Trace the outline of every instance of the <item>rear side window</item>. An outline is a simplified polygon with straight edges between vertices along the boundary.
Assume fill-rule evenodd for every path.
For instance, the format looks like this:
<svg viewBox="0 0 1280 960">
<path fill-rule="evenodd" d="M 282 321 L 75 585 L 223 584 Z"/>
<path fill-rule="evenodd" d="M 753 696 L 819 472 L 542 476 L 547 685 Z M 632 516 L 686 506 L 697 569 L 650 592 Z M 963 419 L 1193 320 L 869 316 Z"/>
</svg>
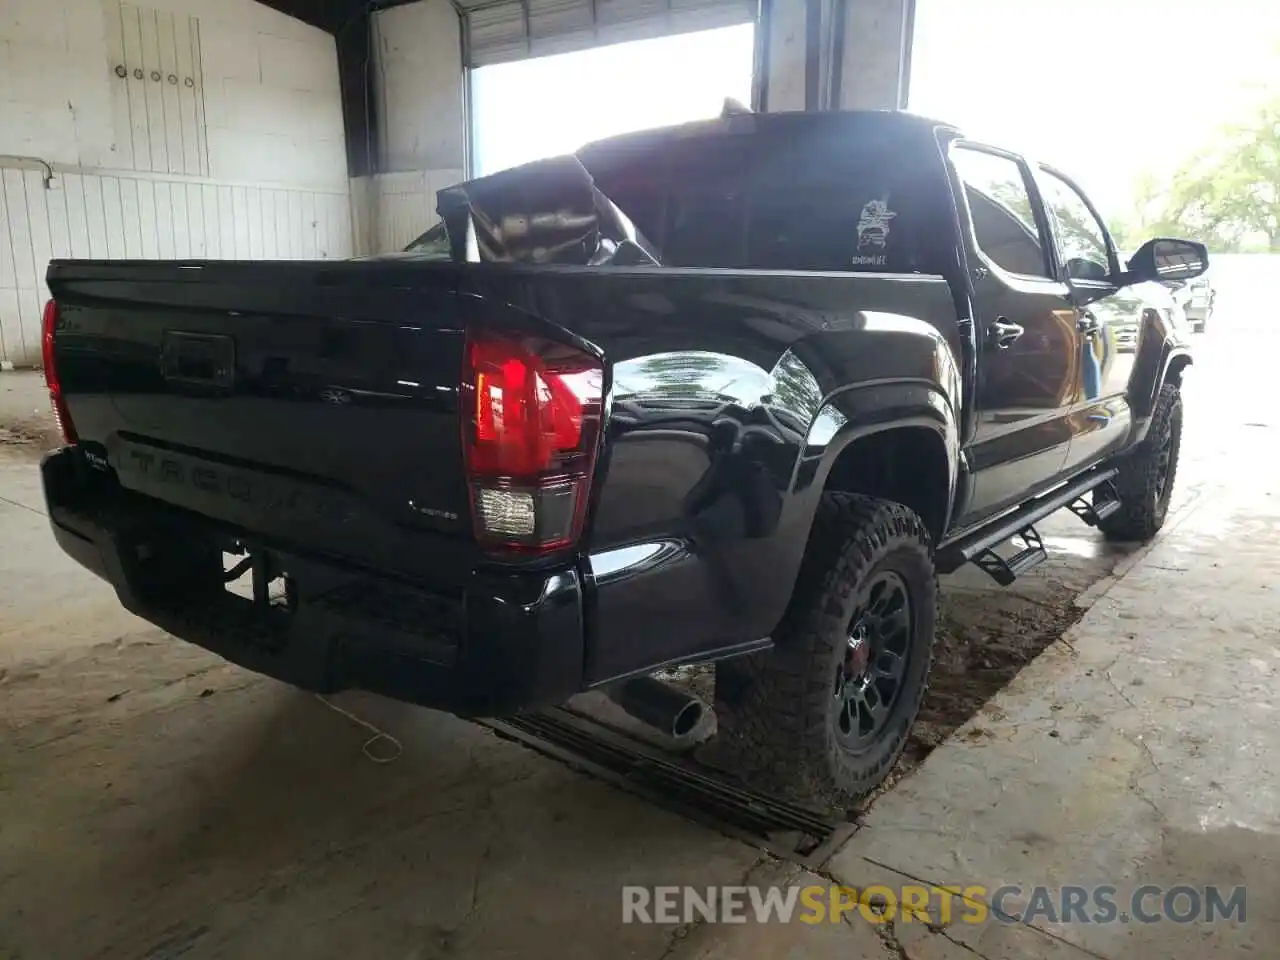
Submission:
<svg viewBox="0 0 1280 960">
<path fill-rule="evenodd" d="M 941 273 L 941 254 L 936 249 L 947 233 L 936 221 L 946 210 L 929 180 L 937 180 L 937 157 L 916 157 L 890 143 L 860 144 L 844 130 L 821 130 L 799 139 L 768 133 L 725 133 L 664 142 L 662 149 L 583 158 L 599 189 L 624 211 L 659 252 L 663 265 L 680 267 L 917 273 Z"/>
<path fill-rule="evenodd" d="M 647 234 L 658 246 L 662 263 L 675 266 L 735 267 L 746 263 L 747 221 L 751 187 L 750 166 L 741 151 L 708 151 L 693 149 L 687 144 L 681 144 L 662 172 L 662 192 L 666 207 L 664 220 L 654 224 L 659 240 Z M 596 179 L 597 185 L 626 213 L 628 204 L 615 196 Z"/>
<path fill-rule="evenodd" d="M 1051 277 L 1042 237 L 1034 215 L 1032 202 L 1020 164 L 1007 157 L 964 146 L 955 146 L 951 153 L 953 163 L 964 187 L 977 245 L 981 252 L 1003 270 L 1019 275 L 1035 277 Z"/>
</svg>

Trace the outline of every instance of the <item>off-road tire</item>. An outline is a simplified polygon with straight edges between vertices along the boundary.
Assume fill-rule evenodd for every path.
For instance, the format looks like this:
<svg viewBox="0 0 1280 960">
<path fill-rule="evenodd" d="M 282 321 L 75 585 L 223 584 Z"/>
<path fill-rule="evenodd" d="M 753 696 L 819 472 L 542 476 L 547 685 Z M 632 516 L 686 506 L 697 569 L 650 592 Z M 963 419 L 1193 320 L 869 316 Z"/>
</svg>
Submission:
<svg viewBox="0 0 1280 960">
<path fill-rule="evenodd" d="M 721 733 L 744 775 L 795 797 L 833 804 L 853 803 L 881 785 L 902 752 L 926 691 L 934 638 L 937 586 L 930 535 L 921 518 L 903 505 L 862 496 L 832 493 L 822 497 L 792 599 L 780 627 L 773 633 L 774 649 L 717 664 L 716 711 Z M 833 680 L 846 655 L 852 618 L 865 600 L 864 588 L 885 570 L 897 575 L 909 595 L 911 611 L 906 643 L 907 657 L 900 688 L 883 725 L 866 751 L 850 753 L 838 738 L 833 711 Z"/>
<path fill-rule="evenodd" d="M 1119 510 L 1102 520 L 1099 527 L 1108 539 L 1117 541 L 1144 542 L 1154 537 L 1165 521 L 1177 472 L 1182 426 L 1182 407 L 1179 386 L 1165 383 L 1160 389 L 1146 437 L 1134 450 L 1120 461 L 1119 474 L 1114 483 L 1122 506 Z"/>
</svg>

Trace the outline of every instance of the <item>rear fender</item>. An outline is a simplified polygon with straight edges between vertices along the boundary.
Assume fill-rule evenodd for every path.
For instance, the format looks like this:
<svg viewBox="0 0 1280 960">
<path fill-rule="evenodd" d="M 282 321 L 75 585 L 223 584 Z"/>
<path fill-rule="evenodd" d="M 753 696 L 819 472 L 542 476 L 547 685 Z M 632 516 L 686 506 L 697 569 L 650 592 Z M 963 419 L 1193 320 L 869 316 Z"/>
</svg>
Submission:
<svg viewBox="0 0 1280 960">
<path fill-rule="evenodd" d="M 845 420 L 825 444 L 816 443 L 824 438 L 811 433 L 809 451 L 821 451 L 801 459 L 793 481 L 793 492 L 811 502 L 812 510 L 816 512 L 818 498 L 827 488 L 833 469 L 845 453 L 861 440 L 895 431 L 924 429 L 936 437 L 945 457 L 946 467 L 945 487 L 946 501 L 939 511 L 941 522 L 933 532 L 939 538 L 948 527 L 955 498 L 960 459 L 957 411 L 952 399 L 940 385 L 915 380 L 864 385 L 844 391 L 830 401 L 817 422 Z"/>
<path fill-rule="evenodd" d="M 936 438 L 945 458 L 945 475 L 939 484 L 945 499 L 933 513 L 932 533 L 940 538 L 949 525 L 957 491 L 960 460 L 961 375 L 950 349 L 932 327 L 908 321 L 892 340 L 892 349 L 875 350 L 873 341 L 857 354 L 856 367 L 845 374 L 847 385 L 830 392 L 817 407 L 791 477 L 783 536 L 776 539 L 775 570 L 789 597 L 799 572 L 820 500 L 841 457 L 861 441 L 903 430 L 922 430 Z M 924 376 L 885 376 L 894 370 L 916 373 Z M 868 375 L 876 365 L 881 371 L 878 377 Z"/>
<path fill-rule="evenodd" d="M 667 662 L 683 662 L 754 648 L 772 634 L 788 608 L 825 482 L 842 451 L 864 437 L 907 425 L 940 438 L 954 472 L 960 390 L 956 321 L 948 289 L 934 280 L 896 282 L 861 276 L 844 297 L 823 293 L 836 278 L 805 278 L 790 288 L 771 276 L 746 278 L 731 288 L 718 276 L 695 275 L 652 289 L 631 278 L 614 286 L 610 303 L 653 305 L 642 324 L 608 304 L 559 299 L 555 319 L 593 318 L 587 338 L 599 344 L 612 365 L 613 395 L 587 542 L 587 615 L 595 641 L 588 652 L 587 681 L 601 682 Z M 848 302 L 904 309 L 903 299 L 930 321 L 886 309 L 849 309 Z"/>
<path fill-rule="evenodd" d="M 948 477 L 947 486 L 953 502 L 960 459 L 960 418 L 963 405 L 963 383 L 954 348 L 934 326 L 910 317 L 877 315 L 867 326 L 880 336 L 868 339 L 863 350 L 850 351 L 840 378 L 841 385 L 830 391 L 815 413 L 791 483 L 792 494 L 812 500 L 811 509 L 816 510 L 816 502 L 841 454 L 861 439 L 896 428 L 924 428 L 937 434 L 945 449 Z"/>
</svg>

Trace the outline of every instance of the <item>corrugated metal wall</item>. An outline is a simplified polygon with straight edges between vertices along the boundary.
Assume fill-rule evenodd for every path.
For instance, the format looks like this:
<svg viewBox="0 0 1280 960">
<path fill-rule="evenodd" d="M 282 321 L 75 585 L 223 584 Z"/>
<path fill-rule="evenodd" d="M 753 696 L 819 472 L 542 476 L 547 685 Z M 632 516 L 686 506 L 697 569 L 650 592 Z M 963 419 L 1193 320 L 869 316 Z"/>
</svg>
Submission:
<svg viewBox="0 0 1280 960">
<path fill-rule="evenodd" d="M 7 167 L 0 167 L 0 359 L 19 365 L 40 362 L 40 312 L 47 295 L 43 272 L 52 258 L 237 259 L 341 258 L 352 255 L 349 199 L 346 191 L 301 190 L 127 174 L 58 173 L 53 190 L 44 188 L 44 170 Z"/>
<path fill-rule="evenodd" d="M 756 18 L 758 7 L 756 0 L 462 0 L 461 7 L 467 11 L 469 66 L 476 67 L 612 44 L 748 23 Z"/>
</svg>

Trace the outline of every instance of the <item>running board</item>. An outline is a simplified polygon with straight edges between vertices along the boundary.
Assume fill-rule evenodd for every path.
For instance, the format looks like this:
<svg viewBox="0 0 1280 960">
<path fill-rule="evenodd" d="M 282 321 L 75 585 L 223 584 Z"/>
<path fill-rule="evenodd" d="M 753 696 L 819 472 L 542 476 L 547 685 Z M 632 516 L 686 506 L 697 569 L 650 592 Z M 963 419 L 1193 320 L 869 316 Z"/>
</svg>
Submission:
<svg viewBox="0 0 1280 960">
<path fill-rule="evenodd" d="M 1011 570 L 1014 577 L 1043 560 L 1032 552 L 1033 547 L 1043 554 L 1043 545 L 1034 529 L 1034 524 L 1065 506 L 1069 506 L 1091 491 L 1112 481 L 1118 472 L 1115 467 L 1093 471 L 1024 504 L 1015 510 L 939 549 L 935 559 L 938 572 L 945 574 L 953 572 L 969 562 L 975 562 L 993 552 L 993 548 L 1016 536 L 1023 536 L 1029 530 L 1035 541 L 1027 540 L 1027 548 L 1008 561 L 1000 561 L 1006 569 L 1002 576 Z M 1010 565 L 1019 561 L 1019 568 L 1014 571 Z M 1117 510 L 1117 506 L 1104 505 L 1104 509 Z M 1007 581 L 997 578 L 998 582 L 1007 585 Z M 989 568 L 979 563 L 989 573 Z"/>
</svg>

